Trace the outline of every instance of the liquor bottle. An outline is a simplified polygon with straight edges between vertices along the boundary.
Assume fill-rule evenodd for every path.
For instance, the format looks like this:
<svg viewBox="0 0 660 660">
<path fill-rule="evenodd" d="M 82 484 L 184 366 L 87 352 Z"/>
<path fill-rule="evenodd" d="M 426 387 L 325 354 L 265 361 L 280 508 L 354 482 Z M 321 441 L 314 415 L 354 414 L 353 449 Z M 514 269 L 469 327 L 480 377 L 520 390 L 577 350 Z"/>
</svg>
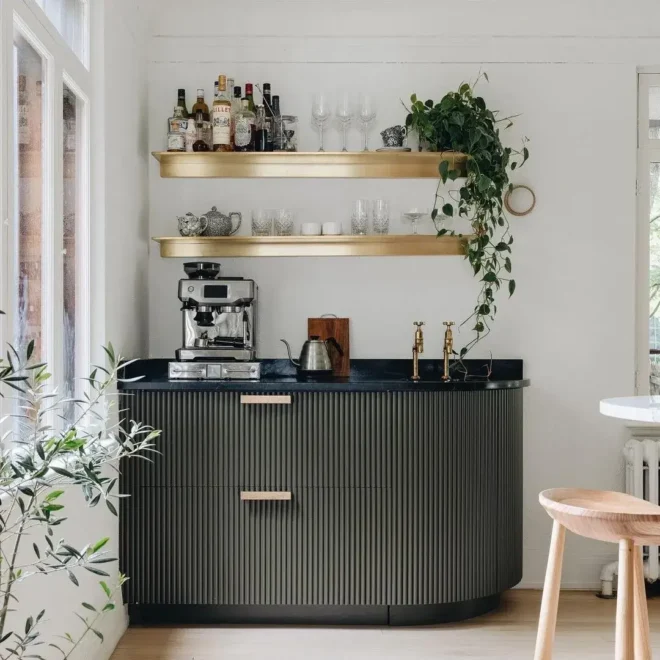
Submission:
<svg viewBox="0 0 660 660">
<path fill-rule="evenodd" d="M 241 96 L 241 86 L 233 86 L 233 88 L 228 88 L 233 94 L 231 101 L 232 108 L 231 113 L 231 128 L 232 144 L 234 144 L 235 126 L 235 122 L 237 115 L 242 109 Z"/>
<path fill-rule="evenodd" d="M 227 80 L 227 91 L 229 96 L 231 97 L 232 93 L 235 83 L 233 78 L 228 77 Z"/>
<path fill-rule="evenodd" d="M 192 146 L 192 150 L 195 152 L 207 152 L 211 150 L 205 139 L 204 132 L 205 124 L 207 123 L 204 119 L 204 113 L 202 109 L 198 109 L 196 115 L 194 123 L 196 128 L 196 139 Z"/>
<path fill-rule="evenodd" d="M 187 119 L 189 115 L 186 104 L 185 95 L 185 89 L 180 88 L 178 91 L 178 101 L 177 105 L 181 107 L 183 112 L 183 117 Z"/>
<path fill-rule="evenodd" d="M 232 151 L 231 134 L 231 101 L 226 95 L 226 76 L 220 74 L 219 79 L 219 94 L 213 105 L 213 151 Z"/>
<path fill-rule="evenodd" d="M 268 143 L 268 132 L 266 122 L 265 110 L 262 105 L 256 107 L 256 123 L 255 146 L 255 151 L 262 152 L 267 151 Z"/>
<path fill-rule="evenodd" d="M 205 103 L 204 96 L 204 89 L 197 89 L 197 100 L 192 109 L 192 115 L 197 122 L 197 113 L 201 110 L 203 114 L 203 121 L 210 121 L 209 106 Z"/>
<path fill-rule="evenodd" d="M 217 99 L 218 95 L 218 80 L 215 80 L 214 85 L 214 100 Z"/>
<path fill-rule="evenodd" d="M 273 123 L 273 149 L 277 151 L 283 150 L 283 142 L 282 138 L 283 134 L 281 113 L 280 108 L 280 97 L 276 95 L 272 97 Z"/>
<path fill-rule="evenodd" d="M 186 150 L 185 139 L 185 135 L 187 128 L 188 120 L 183 118 L 183 110 L 181 106 L 175 106 L 173 116 L 168 119 L 168 130 L 167 151 L 173 151 L 180 152 Z"/>
<path fill-rule="evenodd" d="M 274 132 L 272 103 L 271 96 L 271 87 L 270 83 L 263 83 L 263 93 L 262 91 L 264 110 L 265 108 L 265 118 L 267 134 L 267 151 L 273 151 L 273 136 Z"/>
<path fill-rule="evenodd" d="M 234 151 L 254 151 L 255 147 L 256 125 L 256 114 L 249 109 L 249 102 L 247 98 L 243 98 L 241 110 L 236 114 L 235 123 Z"/>
<path fill-rule="evenodd" d="M 249 102 L 249 107 L 251 111 L 256 112 L 256 107 L 253 100 L 253 85 L 250 83 L 245 83 L 245 96 Z"/>
</svg>

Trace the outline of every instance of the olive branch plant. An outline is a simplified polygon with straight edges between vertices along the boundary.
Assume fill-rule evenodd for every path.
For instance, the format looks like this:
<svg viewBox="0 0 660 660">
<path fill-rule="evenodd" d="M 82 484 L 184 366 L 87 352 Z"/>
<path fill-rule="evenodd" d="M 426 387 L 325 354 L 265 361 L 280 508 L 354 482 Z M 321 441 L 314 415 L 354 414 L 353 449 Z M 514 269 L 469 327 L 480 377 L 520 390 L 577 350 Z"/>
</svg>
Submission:
<svg viewBox="0 0 660 660">
<path fill-rule="evenodd" d="M 14 413 L 0 419 L 0 425 L 7 428 L 0 445 L 0 660 L 31 658 L 45 660 L 43 654 L 57 653 L 61 658 L 69 659 L 91 633 L 103 641 L 98 624 L 103 615 L 114 610 L 126 577 L 120 574 L 113 581 L 103 565 L 117 561 L 107 551 L 108 538 L 98 539 L 78 549 L 55 533 L 66 520 L 64 494 L 79 489 L 90 508 L 103 503 L 112 514 L 117 515 L 116 501 L 123 496 L 117 491 L 119 459 L 136 457 L 147 459 L 160 432 L 137 422 L 121 423 L 112 418 L 116 383 L 128 380 L 119 376 L 126 365 L 110 344 L 105 348 L 106 365 L 95 367 L 86 381 L 85 392 L 80 399 L 62 398 L 51 386 L 47 365 L 33 361 L 34 342 L 30 342 L 23 354 L 9 345 L 5 360 L 0 356 L 0 399 L 11 390 Z M 100 577 L 99 603 L 81 602 L 80 611 L 74 613 L 80 621 L 80 629 L 74 634 L 67 632 L 51 638 L 42 632 L 45 610 L 35 613 L 19 624 L 17 610 L 20 599 L 16 592 L 19 584 L 31 579 L 44 579 L 55 573 L 65 573 L 74 585 L 79 586 L 83 572 Z"/>
<path fill-rule="evenodd" d="M 439 166 L 439 178 L 431 216 L 436 226 L 438 237 L 446 235 L 464 237 L 455 231 L 441 226 L 446 219 L 454 217 L 466 218 L 471 225 L 472 233 L 467 242 L 465 255 L 481 285 L 472 314 L 461 323 L 461 327 L 473 320 L 475 336 L 457 354 L 460 360 L 482 339 L 489 333 L 497 312 L 496 293 L 505 285 L 510 297 L 515 292 L 516 283 L 512 276 L 513 265 L 511 260 L 513 237 L 508 219 L 504 210 L 505 194 L 512 189 L 508 174 L 524 165 L 529 157 L 526 137 L 519 151 L 503 146 L 500 132 L 511 127 L 516 115 L 499 118 L 499 112 L 488 110 L 484 98 L 475 94 L 475 87 L 482 78 L 488 81 L 487 73 L 481 71 L 474 82 L 461 84 L 458 91 L 449 92 L 437 104 L 432 100 L 421 102 L 414 93 L 407 109 L 406 127 L 417 134 L 421 148 L 425 146 L 432 151 L 453 151 L 467 154 L 466 179 L 460 189 L 443 195 L 440 186 L 466 175 L 444 159 Z"/>
</svg>

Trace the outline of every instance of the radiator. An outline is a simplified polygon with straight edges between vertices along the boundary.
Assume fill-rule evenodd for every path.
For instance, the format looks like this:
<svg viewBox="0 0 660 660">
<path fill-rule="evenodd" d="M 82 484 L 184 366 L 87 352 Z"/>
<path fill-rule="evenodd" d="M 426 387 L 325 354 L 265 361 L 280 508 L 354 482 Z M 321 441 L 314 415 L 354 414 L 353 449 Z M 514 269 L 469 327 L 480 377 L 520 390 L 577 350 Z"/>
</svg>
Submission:
<svg viewBox="0 0 660 660">
<path fill-rule="evenodd" d="M 638 438 L 629 439 L 624 447 L 623 452 L 626 467 L 625 480 L 626 493 L 655 504 L 660 505 L 659 485 L 660 481 L 660 438 Z M 660 578 L 660 550 L 658 546 L 644 547 L 644 573 L 647 581 L 654 582 Z M 600 594 L 607 597 L 612 596 L 614 575 L 618 573 L 618 562 L 613 562 L 602 569 L 601 576 L 602 589 Z"/>
</svg>

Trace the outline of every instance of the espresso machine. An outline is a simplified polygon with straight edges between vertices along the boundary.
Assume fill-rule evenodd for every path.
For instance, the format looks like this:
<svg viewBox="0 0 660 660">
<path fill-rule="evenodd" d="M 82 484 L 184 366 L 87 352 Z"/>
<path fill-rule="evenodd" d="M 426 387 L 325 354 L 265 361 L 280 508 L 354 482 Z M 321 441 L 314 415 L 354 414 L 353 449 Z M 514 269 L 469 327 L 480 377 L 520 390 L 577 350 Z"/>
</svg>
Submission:
<svg viewBox="0 0 660 660">
<path fill-rule="evenodd" d="M 177 361 L 169 363 L 169 379 L 202 379 L 206 380 L 229 379 L 260 379 L 260 365 L 256 360 L 256 303 L 258 287 L 254 281 L 241 278 L 220 278 L 220 264 L 211 262 L 192 262 L 184 264 L 184 270 L 188 278 L 179 280 L 178 296 L 182 303 L 183 346 L 175 352 Z"/>
</svg>

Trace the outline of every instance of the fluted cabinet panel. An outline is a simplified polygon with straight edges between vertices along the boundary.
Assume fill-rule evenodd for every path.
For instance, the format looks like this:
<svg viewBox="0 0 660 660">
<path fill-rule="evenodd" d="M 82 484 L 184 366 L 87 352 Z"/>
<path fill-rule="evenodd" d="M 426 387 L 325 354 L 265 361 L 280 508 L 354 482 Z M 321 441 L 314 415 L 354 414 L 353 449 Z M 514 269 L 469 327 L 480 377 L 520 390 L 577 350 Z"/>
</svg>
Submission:
<svg viewBox="0 0 660 660">
<path fill-rule="evenodd" d="M 292 394 L 292 405 L 241 405 L 239 393 L 187 392 L 139 392 L 127 399 L 130 418 L 164 429 L 156 462 L 130 461 L 124 466 L 121 487 L 133 497 L 122 502 L 121 537 L 121 569 L 131 576 L 125 595 L 128 603 L 170 605 L 428 605 L 463 602 L 495 595 L 519 582 L 522 570 L 522 389 L 484 391 L 352 393 L 317 392 Z M 291 501 L 247 502 L 239 499 L 241 491 L 291 491 Z"/>
</svg>

